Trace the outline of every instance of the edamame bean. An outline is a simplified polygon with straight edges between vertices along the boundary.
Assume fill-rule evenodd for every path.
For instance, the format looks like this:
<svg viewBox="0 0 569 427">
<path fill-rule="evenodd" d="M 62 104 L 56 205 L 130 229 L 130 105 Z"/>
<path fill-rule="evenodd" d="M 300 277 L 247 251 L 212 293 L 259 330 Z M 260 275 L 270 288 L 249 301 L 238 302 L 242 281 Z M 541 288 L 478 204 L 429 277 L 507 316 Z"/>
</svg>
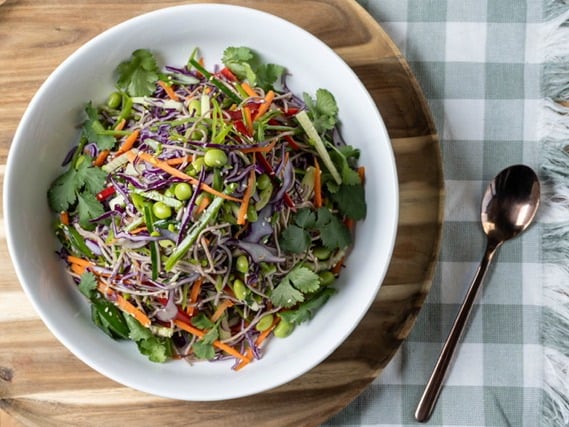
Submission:
<svg viewBox="0 0 569 427">
<path fill-rule="evenodd" d="M 238 300 L 243 301 L 246 297 L 248 293 L 248 289 L 244 283 L 241 279 L 235 279 L 233 283 L 233 291 L 235 295 Z"/>
<path fill-rule="evenodd" d="M 203 157 L 196 157 L 192 162 L 188 168 L 187 167 L 186 171 L 190 176 L 194 176 L 198 175 L 204 165 L 204 161 Z"/>
<path fill-rule="evenodd" d="M 192 194 L 192 188 L 188 183 L 184 182 L 176 184 L 176 185 L 174 189 L 174 194 L 177 199 L 181 201 L 187 200 L 191 198 Z"/>
<path fill-rule="evenodd" d="M 267 314 L 260 318 L 255 327 L 257 331 L 262 332 L 268 329 L 273 324 L 274 316 L 271 314 Z"/>
<path fill-rule="evenodd" d="M 247 221 L 251 223 L 255 222 L 258 220 L 258 216 L 256 208 L 254 205 L 250 204 L 248 207 L 247 212 Z"/>
<path fill-rule="evenodd" d="M 236 260 L 236 270 L 239 272 L 244 274 L 248 272 L 249 268 L 249 262 L 246 256 L 244 255 L 239 255 Z"/>
<path fill-rule="evenodd" d="M 321 260 L 325 260 L 329 258 L 331 254 L 331 252 L 328 248 L 324 247 L 318 247 L 313 250 L 314 255 L 317 259 Z"/>
<path fill-rule="evenodd" d="M 109 108 L 116 109 L 120 106 L 122 101 L 122 97 L 120 93 L 118 92 L 113 92 L 109 97 L 107 101 L 107 105 Z"/>
<path fill-rule="evenodd" d="M 270 178 L 267 174 L 262 174 L 257 178 L 256 183 L 257 187 L 259 190 L 263 190 L 267 188 L 268 186 L 272 184 Z"/>
<path fill-rule="evenodd" d="M 282 318 L 281 318 L 279 322 L 275 328 L 273 332 L 274 336 L 278 338 L 284 338 L 290 335 L 294 329 L 294 325 L 286 321 Z"/>
<path fill-rule="evenodd" d="M 161 219 L 165 219 L 169 218 L 172 214 L 172 210 L 171 207 L 162 202 L 158 201 L 159 202 L 154 203 L 152 207 L 152 211 L 156 218 Z"/>
<path fill-rule="evenodd" d="M 227 164 L 228 159 L 226 154 L 223 150 L 215 148 L 207 150 L 204 155 L 204 162 L 206 166 L 211 167 L 221 167 Z"/>
<path fill-rule="evenodd" d="M 319 273 L 320 282 L 321 286 L 328 286 L 332 284 L 335 280 L 335 278 L 334 274 L 330 271 L 326 270 Z"/>
</svg>

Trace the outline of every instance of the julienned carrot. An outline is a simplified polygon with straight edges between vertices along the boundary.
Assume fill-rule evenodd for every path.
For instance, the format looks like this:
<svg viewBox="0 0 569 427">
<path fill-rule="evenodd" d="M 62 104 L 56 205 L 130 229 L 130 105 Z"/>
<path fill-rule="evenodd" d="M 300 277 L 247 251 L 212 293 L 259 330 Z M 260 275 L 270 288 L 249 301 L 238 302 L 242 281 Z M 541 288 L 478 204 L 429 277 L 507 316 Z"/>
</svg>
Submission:
<svg viewBox="0 0 569 427">
<path fill-rule="evenodd" d="M 188 156 L 185 156 L 173 158 L 164 161 L 169 165 L 172 166 L 183 164 L 187 162 L 191 162 L 192 160 L 192 156 L 190 155 L 186 155 Z"/>
<path fill-rule="evenodd" d="M 217 307 L 214 313 L 211 318 L 211 322 L 216 322 L 223 314 L 227 309 L 234 305 L 234 304 L 231 300 L 227 299 L 226 299 Z"/>
<path fill-rule="evenodd" d="M 364 184 L 365 184 L 365 167 L 363 166 L 359 166 L 357 170 L 357 172 L 360 178 L 361 183 Z"/>
<path fill-rule="evenodd" d="M 218 340 L 213 342 L 214 346 L 223 351 L 241 360 L 247 360 L 245 356 L 232 347 Z M 182 321 L 178 320 L 174 320 L 174 322 L 179 328 L 196 336 L 201 338 L 205 335 L 204 331 L 194 327 Z"/>
<path fill-rule="evenodd" d="M 196 216 L 201 214 L 209 205 L 211 203 L 211 199 L 208 197 L 203 197 L 199 203 L 195 212 L 195 214 Z"/>
<path fill-rule="evenodd" d="M 276 137 L 272 142 L 264 146 L 256 147 L 252 147 L 240 149 L 241 153 L 253 153 L 258 152 L 263 153 L 267 153 L 273 149 L 276 144 L 277 140 Z"/>
<path fill-rule="evenodd" d="M 136 129 L 125 139 L 119 148 L 116 154 L 116 156 L 120 155 L 130 150 L 134 145 L 134 144 L 138 138 L 140 131 L 139 129 Z"/>
<path fill-rule="evenodd" d="M 258 95 L 251 87 L 248 83 L 244 82 L 241 85 L 242 89 L 251 97 L 258 97 Z"/>
<path fill-rule="evenodd" d="M 319 163 L 315 157 L 314 162 L 315 169 L 314 178 L 314 205 L 316 209 L 322 207 L 322 202 L 321 179 L 321 171 Z"/>
<path fill-rule="evenodd" d="M 93 165 L 96 166 L 101 167 L 105 162 L 110 152 L 109 150 L 102 150 L 97 156 L 93 162 Z"/>
<path fill-rule="evenodd" d="M 345 258 L 343 257 L 332 267 L 331 271 L 333 274 L 338 275 L 340 272 L 343 266 Z"/>
<path fill-rule="evenodd" d="M 125 154 L 131 163 L 135 161 L 137 157 L 144 161 L 149 163 L 171 174 L 171 175 L 190 182 L 194 184 L 199 184 L 199 180 L 186 174 L 183 172 L 169 165 L 164 161 L 160 160 L 145 152 L 136 152 L 132 150 L 128 150 Z M 225 194 L 214 189 L 206 184 L 202 183 L 200 185 L 200 189 L 218 197 L 237 202 L 242 202 L 242 200 L 238 198 Z"/>
<path fill-rule="evenodd" d="M 70 222 L 69 213 L 68 211 L 61 211 L 59 215 L 60 221 L 61 223 L 65 225 L 69 225 Z"/>
<path fill-rule="evenodd" d="M 242 110 L 243 112 L 244 119 L 245 125 L 250 135 L 252 135 L 254 131 L 253 126 L 253 121 L 251 111 L 246 105 Z"/>
<path fill-rule="evenodd" d="M 254 189 L 255 185 L 255 171 L 256 170 L 252 169 L 249 175 L 246 191 L 245 191 L 241 205 L 238 213 L 237 224 L 244 225 L 246 222 L 247 213 L 250 199 Z"/>
<path fill-rule="evenodd" d="M 156 83 L 161 87 L 162 87 L 170 99 L 174 100 L 175 101 L 179 101 L 179 98 L 175 92 L 170 85 L 163 81 L 160 80 Z"/>
<path fill-rule="evenodd" d="M 82 258 L 71 255 L 67 255 L 67 261 L 71 264 L 76 264 L 85 268 L 94 266 L 94 264 Z"/>
<path fill-rule="evenodd" d="M 105 295 L 113 295 L 114 302 L 117 306 L 120 309 L 126 313 L 132 315 L 140 323 L 145 327 L 149 327 L 151 325 L 151 321 L 146 314 L 125 299 L 119 294 L 114 291 L 102 282 L 99 282 L 97 288 L 98 291 Z"/>
<path fill-rule="evenodd" d="M 260 106 L 254 119 L 255 120 L 262 116 L 267 112 L 270 107 L 275 96 L 275 95 L 274 91 L 270 90 L 266 93 L 264 100 L 264 101 Z"/>
<path fill-rule="evenodd" d="M 259 335 L 255 341 L 255 346 L 261 346 L 271 333 L 277 325 L 280 320 L 276 317 L 271 326 L 264 331 Z M 253 358 L 253 351 L 251 347 L 246 350 L 245 356 L 247 360 L 242 360 L 235 368 L 236 372 L 237 371 L 243 368 L 251 362 Z"/>
<path fill-rule="evenodd" d="M 81 275 L 85 273 L 86 269 L 86 267 L 82 265 L 72 263 L 71 265 L 70 263 L 70 268 L 72 272 L 78 275 Z"/>
<path fill-rule="evenodd" d="M 123 130 L 126 124 L 126 119 L 124 118 L 122 118 L 117 124 L 114 129 L 114 130 L 118 131 Z"/>
<path fill-rule="evenodd" d="M 197 302 L 203 281 L 204 280 L 200 277 L 200 278 L 196 279 L 193 284 L 190 292 L 189 301 L 188 308 L 187 306 L 186 312 L 190 317 L 194 315 L 196 307 L 196 302 Z"/>
</svg>

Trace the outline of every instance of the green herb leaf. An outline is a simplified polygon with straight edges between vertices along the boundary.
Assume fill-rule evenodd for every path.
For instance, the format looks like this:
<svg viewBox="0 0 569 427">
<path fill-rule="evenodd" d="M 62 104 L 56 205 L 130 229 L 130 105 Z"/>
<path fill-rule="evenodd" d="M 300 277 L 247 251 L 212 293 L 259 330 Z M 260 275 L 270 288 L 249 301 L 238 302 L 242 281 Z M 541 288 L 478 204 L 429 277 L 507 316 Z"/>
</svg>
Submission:
<svg viewBox="0 0 569 427">
<path fill-rule="evenodd" d="M 303 208 L 298 210 L 294 217 L 294 221 L 299 227 L 304 228 L 310 228 L 314 226 L 316 221 L 316 216 L 314 212 L 309 208 Z"/>
<path fill-rule="evenodd" d="M 360 183 L 353 185 L 348 185 L 342 184 L 335 193 L 331 194 L 331 198 L 336 204 L 342 214 L 354 220 L 360 220 L 366 217 L 367 209 L 365 199 L 365 193 L 363 185 Z"/>
<path fill-rule="evenodd" d="M 120 338 L 127 339 L 129 334 L 129 330 L 122 311 L 116 307 L 113 303 L 103 298 L 91 298 L 92 316 L 94 323 L 100 327 L 107 334 L 114 338 Z"/>
<path fill-rule="evenodd" d="M 248 81 L 251 85 L 260 87 L 266 90 L 272 89 L 277 81 L 281 78 L 285 71 L 284 67 L 274 64 L 263 64 L 257 54 L 247 47 L 229 47 L 225 49 L 222 59 L 223 64 L 232 71 L 239 79 Z"/>
<path fill-rule="evenodd" d="M 325 304 L 332 294 L 333 295 L 336 291 L 332 288 L 326 287 L 317 293 L 312 297 L 299 305 L 296 309 L 279 313 L 279 317 L 280 317 L 289 323 L 297 325 L 312 318 L 318 309 Z"/>
<path fill-rule="evenodd" d="M 124 317 L 129 329 L 129 339 L 136 341 L 144 340 L 152 337 L 153 335 L 149 328 L 147 328 L 141 324 L 138 320 L 137 320 L 132 316 L 128 315 Z"/>
<path fill-rule="evenodd" d="M 215 350 L 213 345 L 205 342 L 201 340 L 198 340 L 191 346 L 195 356 L 199 359 L 205 360 L 209 360 L 215 357 Z"/>
<path fill-rule="evenodd" d="M 302 292 L 293 287 L 289 279 L 285 276 L 281 282 L 275 287 L 270 296 L 271 301 L 275 306 L 288 308 L 293 306 L 300 302 L 304 301 L 304 296 Z"/>
<path fill-rule="evenodd" d="M 306 251 L 309 247 L 311 242 L 311 238 L 309 233 L 302 228 L 296 225 L 292 224 L 287 227 L 281 234 L 279 242 L 281 249 L 287 252 L 294 253 L 302 253 Z"/>
<path fill-rule="evenodd" d="M 318 89 L 316 92 L 316 98 L 314 99 L 307 93 L 303 94 L 304 101 L 308 109 L 308 112 L 311 120 L 318 133 L 320 134 L 327 130 L 333 129 L 337 122 L 338 106 L 332 93 L 325 89 Z"/>
<path fill-rule="evenodd" d="M 94 224 L 89 221 L 101 215 L 105 212 L 105 211 L 101 203 L 97 200 L 95 195 L 90 193 L 84 192 L 78 194 L 78 205 L 79 223 L 83 228 L 87 230 L 91 230 L 95 228 Z"/>
<path fill-rule="evenodd" d="M 48 191 L 48 201 L 51 209 L 56 212 L 67 211 L 77 200 L 76 192 L 82 183 L 75 181 L 75 168 L 71 168 L 61 175 L 53 182 Z"/>
<path fill-rule="evenodd" d="M 82 294 L 89 298 L 91 298 L 95 289 L 97 288 L 97 280 L 94 274 L 90 272 L 86 272 L 81 275 L 80 281 L 78 287 Z"/>
<path fill-rule="evenodd" d="M 137 340 L 137 345 L 141 354 L 148 356 L 149 360 L 153 362 L 159 363 L 163 363 L 170 359 L 172 354 L 171 344 L 171 340 L 167 338 L 162 337 L 152 336 L 152 337 L 138 341 Z"/>
<path fill-rule="evenodd" d="M 154 91 L 156 86 L 156 82 L 159 78 L 159 68 L 153 55 L 148 49 L 138 49 L 133 52 L 130 60 L 124 61 L 117 67 L 118 77 L 118 83 L 119 87 L 127 91 L 130 96 L 146 96 L 151 95 Z"/>
<path fill-rule="evenodd" d="M 286 278 L 292 283 L 295 288 L 304 293 L 310 293 L 314 292 L 319 289 L 320 285 L 320 279 L 318 275 L 308 268 L 300 266 L 301 267 L 296 267 L 287 274 Z"/>
<path fill-rule="evenodd" d="M 349 246 L 351 243 L 351 235 L 348 229 L 339 218 L 334 215 L 326 208 L 322 207 L 317 212 L 317 226 L 320 231 L 320 235 L 323 245 L 329 249 L 343 248 Z"/>
<path fill-rule="evenodd" d="M 216 325 L 203 313 L 199 313 L 199 314 L 193 317 L 192 317 L 191 321 L 192 325 L 198 328 L 206 330 L 212 328 Z"/>
<path fill-rule="evenodd" d="M 76 170 L 74 179 L 76 180 L 79 188 L 84 185 L 87 191 L 93 194 L 96 194 L 104 189 L 107 175 L 100 167 L 91 166 L 91 159 L 88 157 L 84 157 L 84 161 L 80 162 Z"/>
</svg>

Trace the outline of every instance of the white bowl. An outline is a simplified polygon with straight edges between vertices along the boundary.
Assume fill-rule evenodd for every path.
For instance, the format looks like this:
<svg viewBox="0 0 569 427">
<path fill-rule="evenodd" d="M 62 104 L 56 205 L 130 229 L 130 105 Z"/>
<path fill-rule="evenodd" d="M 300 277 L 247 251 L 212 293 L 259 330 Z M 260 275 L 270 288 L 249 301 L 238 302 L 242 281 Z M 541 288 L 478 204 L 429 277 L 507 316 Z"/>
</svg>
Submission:
<svg viewBox="0 0 569 427">
<path fill-rule="evenodd" d="M 330 48 L 309 33 L 282 19 L 256 10 L 228 5 L 200 4 L 168 8 L 142 15 L 109 29 L 81 47 L 52 73 L 33 98 L 18 127 L 10 150 L 4 185 L 4 209 L 9 250 L 22 287 L 51 332 L 82 361 L 105 376 L 132 388 L 164 397 L 198 401 L 228 399 L 259 393 L 287 382 L 303 374 L 321 362 L 339 346 L 356 327 L 374 299 L 389 265 L 396 233 L 398 214 L 398 186 L 394 157 L 384 124 L 371 97 L 354 73 Z M 295 93 L 314 92 L 321 87 L 329 89 L 337 98 L 344 139 L 362 150 L 361 162 L 366 168 L 367 219 L 358 224 L 354 248 L 347 261 L 347 265 L 336 285 L 339 290 L 311 321 L 298 327 L 289 338 L 271 340 L 262 359 L 237 372 L 230 370 L 230 364 L 201 362 L 192 366 L 180 361 L 156 364 L 139 354 L 134 343 L 113 341 L 92 324 L 87 301 L 71 283 L 61 262 L 54 253 L 57 243 L 52 230 L 53 217 L 48 208 L 46 194 L 49 185 L 61 171 L 60 163 L 77 137 L 80 115 L 87 101 L 102 102 L 114 86 L 113 73 L 116 66 L 138 48 L 146 48 L 156 51 L 160 64 L 183 65 L 196 45 L 200 49 L 209 65 L 219 63 L 223 50 L 229 46 L 247 46 L 257 51 L 268 61 L 286 66 L 293 75 L 286 81 Z"/>
</svg>

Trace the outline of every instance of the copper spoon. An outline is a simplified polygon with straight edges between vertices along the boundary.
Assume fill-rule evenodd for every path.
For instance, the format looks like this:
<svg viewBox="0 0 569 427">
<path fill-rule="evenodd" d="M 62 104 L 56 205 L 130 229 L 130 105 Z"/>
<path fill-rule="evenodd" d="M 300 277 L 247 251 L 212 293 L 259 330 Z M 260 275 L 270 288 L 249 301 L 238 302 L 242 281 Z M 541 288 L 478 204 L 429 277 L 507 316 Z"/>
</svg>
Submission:
<svg viewBox="0 0 569 427">
<path fill-rule="evenodd" d="M 540 200 L 540 184 L 537 176 L 532 169 L 524 165 L 515 165 L 502 170 L 489 185 L 482 200 L 481 209 L 481 220 L 484 231 L 487 236 L 486 250 L 455 320 L 418 405 L 415 414 L 416 420 L 422 422 L 427 421 L 431 415 L 437 400 L 449 365 L 471 311 L 477 293 L 483 281 L 489 265 L 498 248 L 506 241 L 516 236 L 527 228 L 532 221 L 538 208 Z"/>
</svg>

